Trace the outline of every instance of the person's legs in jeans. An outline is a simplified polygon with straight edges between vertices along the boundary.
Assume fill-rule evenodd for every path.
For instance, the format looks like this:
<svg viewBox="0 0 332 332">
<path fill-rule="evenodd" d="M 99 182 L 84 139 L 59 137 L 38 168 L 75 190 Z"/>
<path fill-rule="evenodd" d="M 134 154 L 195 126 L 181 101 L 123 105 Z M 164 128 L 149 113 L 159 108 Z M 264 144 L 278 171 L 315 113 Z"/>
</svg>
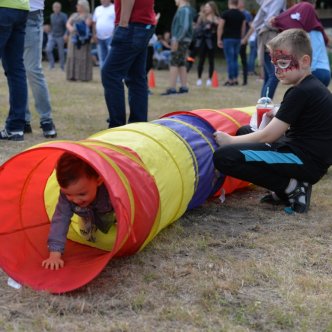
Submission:
<svg viewBox="0 0 332 332">
<path fill-rule="evenodd" d="M 65 64 L 65 57 L 64 42 L 64 38 L 62 37 L 57 37 L 56 40 L 56 44 L 57 44 L 59 60 L 61 69 L 64 70 Z"/>
<path fill-rule="evenodd" d="M 42 29 L 43 21 L 43 16 L 39 13 L 32 16 L 30 12 L 27 23 L 24 50 L 24 63 L 26 70 L 28 79 L 34 98 L 36 111 L 37 111 L 40 117 L 40 123 L 44 133 L 44 137 L 46 132 L 51 132 L 49 137 L 55 137 L 56 135 L 52 119 L 49 93 L 46 81 L 43 72 L 41 59 L 42 55 L 42 39 L 43 33 Z M 31 120 L 31 114 L 28 107 L 28 103 L 27 102 L 26 113 L 26 121 L 28 124 Z"/>
<path fill-rule="evenodd" d="M 223 46 L 224 54 L 226 59 L 227 69 L 228 78 L 228 82 L 232 82 L 233 78 L 233 72 L 232 63 L 234 48 L 233 50 L 231 39 L 225 38 L 223 41 Z"/>
<path fill-rule="evenodd" d="M 111 42 L 111 38 L 109 38 L 102 40 L 103 39 L 98 39 L 97 44 L 97 48 L 99 63 L 100 69 L 101 69 L 104 63 L 109 51 Z"/>
<path fill-rule="evenodd" d="M 130 115 L 127 123 L 140 122 L 147 122 L 148 104 L 148 91 L 146 71 L 147 47 L 136 57 L 128 72 L 125 82 L 128 88 L 128 98 L 130 110 Z"/>
<path fill-rule="evenodd" d="M 53 51 L 55 47 L 56 43 L 56 39 L 50 35 L 47 42 L 46 48 L 46 52 L 49 63 L 49 68 L 52 69 L 54 68 L 55 63 L 54 54 L 53 56 Z"/>
<path fill-rule="evenodd" d="M 232 84 L 237 82 L 238 70 L 238 58 L 240 46 L 240 40 L 238 39 L 227 38 L 223 40 L 224 48 L 224 53 L 226 58 L 228 75 L 228 82 L 226 82 L 226 84 L 228 83 Z"/>
<path fill-rule="evenodd" d="M 264 55 L 264 81 L 261 92 L 261 97 L 264 97 L 268 95 L 271 99 L 273 99 L 276 89 L 278 85 L 279 81 L 275 75 L 275 68 L 273 64 L 271 62 L 271 58 L 269 54 L 270 53 L 265 52 Z"/>
<path fill-rule="evenodd" d="M 9 91 L 9 113 L 7 118 L 5 127 L 8 132 L 22 132 L 22 140 L 23 138 L 23 131 L 25 119 L 25 112 L 27 100 L 27 90 L 26 75 L 23 60 L 25 25 L 28 12 L 27 11 L 5 8 L 0 8 L 0 56 L 7 80 Z"/>
<path fill-rule="evenodd" d="M 253 41 L 249 41 L 249 47 L 250 49 L 249 53 L 248 70 L 249 73 L 255 73 L 255 64 L 257 56 L 257 41 L 255 40 Z"/>
<path fill-rule="evenodd" d="M 125 78 L 130 90 L 130 104 L 135 108 L 131 110 L 136 118 L 137 112 L 135 107 L 139 107 L 143 115 L 147 113 L 147 88 L 145 68 L 146 66 L 146 51 L 148 43 L 154 31 L 153 26 L 147 29 L 142 25 L 130 24 L 128 28 L 117 27 L 114 33 L 111 46 L 111 50 L 106 59 L 101 72 L 105 98 L 109 114 L 109 127 L 116 127 L 126 124 L 125 98 L 123 80 Z M 141 68 L 131 69 L 134 63 L 143 67 Z M 143 80 L 136 84 L 134 81 L 143 79 Z M 136 63 L 137 58 L 141 60 Z"/>
<path fill-rule="evenodd" d="M 233 42 L 234 51 L 233 56 L 233 62 L 232 60 L 233 65 L 234 79 L 236 84 L 237 84 L 239 68 L 238 62 L 239 52 L 240 54 L 241 40 L 239 39 L 234 39 Z"/>
<path fill-rule="evenodd" d="M 101 70 L 102 82 L 104 89 L 104 95 L 109 114 L 109 128 L 125 125 L 126 121 L 125 100 L 125 94 L 123 80 L 126 76 L 133 58 L 126 49 L 130 46 L 125 46 L 125 42 L 121 44 L 117 42 L 117 38 L 115 38 L 111 51 L 104 64 Z"/>
</svg>

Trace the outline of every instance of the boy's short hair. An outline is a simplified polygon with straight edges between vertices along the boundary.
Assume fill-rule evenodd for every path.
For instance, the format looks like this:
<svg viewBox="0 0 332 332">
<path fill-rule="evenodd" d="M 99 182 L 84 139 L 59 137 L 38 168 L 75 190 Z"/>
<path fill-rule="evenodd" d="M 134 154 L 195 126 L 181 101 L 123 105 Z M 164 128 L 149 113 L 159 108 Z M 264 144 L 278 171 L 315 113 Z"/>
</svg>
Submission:
<svg viewBox="0 0 332 332">
<path fill-rule="evenodd" d="M 94 178 L 98 178 L 99 174 L 87 163 L 83 160 L 68 152 L 64 152 L 58 160 L 56 167 L 56 174 L 57 180 L 61 188 L 67 188 L 70 184 L 74 183 L 78 180 L 83 177 Z"/>
<path fill-rule="evenodd" d="M 304 30 L 300 29 L 289 29 L 282 32 L 275 37 L 266 44 L 270 51 L 272 51 L 279 49 L 286 49 L 288 50 L 299 59 L 300 58 L 305 55 L 309 55 L 312 60 L 312 49 L 310 39 L 308 34 Z"/>
</svg>

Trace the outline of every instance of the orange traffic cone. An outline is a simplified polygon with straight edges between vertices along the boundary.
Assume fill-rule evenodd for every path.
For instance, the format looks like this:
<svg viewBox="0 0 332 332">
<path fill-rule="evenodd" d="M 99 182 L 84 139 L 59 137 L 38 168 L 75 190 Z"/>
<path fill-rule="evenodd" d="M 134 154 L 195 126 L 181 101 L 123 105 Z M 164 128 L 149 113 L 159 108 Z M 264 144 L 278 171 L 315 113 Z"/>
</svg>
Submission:
<svg viewBox="0 0 332 332">
<path fill-rule="evenodd" d="M 216 87 L 215 88 L 219 86 L 218 77 L 217 72 L 215 71 L 213 72 L 212 81 L 212 87 Z"/>
<path fill-rule="evenodd" d="M 156 87 L 155 78 L 154 72 L 152 68 L 149 72 L 148 83 L 149 88 L 154 88 Z"/>
</svg>

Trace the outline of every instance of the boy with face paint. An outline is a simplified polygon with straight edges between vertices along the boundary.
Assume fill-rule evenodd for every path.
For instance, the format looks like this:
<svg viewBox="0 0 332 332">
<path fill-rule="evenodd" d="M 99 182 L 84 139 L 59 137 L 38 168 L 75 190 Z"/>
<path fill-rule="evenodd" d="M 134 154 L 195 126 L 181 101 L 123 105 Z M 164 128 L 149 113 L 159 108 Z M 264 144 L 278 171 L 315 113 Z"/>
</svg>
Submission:
<svg viewBox="0 0 332 332">
<path fill-rule="evenodd" d="M 268 189 L 270 191 L 260 202 L 274 204 L 283 204 L 289 207 L 285 211 L 303 213 L 309 210 L 312 185 L 318 182 L 327 171 L 332 162 L 332 96 L 329 90 L 316 78 L 312 75 L 310 69 L 312 53 L 309 37 L 305 31 L 300 29 L 289 29 L 279 34 L 267 44 L 275 70 L 276 76 L 282 84 L 293 85 L 286 92 L 279 109 L 273 119 L 264 129 L 237 136 L 232 136 L 219 131 L 214 134 L 217 142 L 220 147 L 214 154 L 214 165 L 220 172 L 252 183 Z"/>
</svg>

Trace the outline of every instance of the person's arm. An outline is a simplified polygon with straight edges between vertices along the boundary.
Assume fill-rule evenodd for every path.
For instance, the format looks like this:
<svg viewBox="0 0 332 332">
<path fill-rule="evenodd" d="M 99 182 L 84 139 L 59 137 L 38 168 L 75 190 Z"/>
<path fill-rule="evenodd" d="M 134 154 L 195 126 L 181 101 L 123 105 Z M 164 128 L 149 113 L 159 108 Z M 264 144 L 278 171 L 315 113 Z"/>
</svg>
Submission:
<svg viewBox="0 0 332 332">
<path fill-rule="evenodd" d="M 184 39 L 186 35 L 192 24 L 192 21 L 190 21 L 190 8 L 186 8 L 184 7 L 179 13 L 179 20 L 178 18 L 179 25 L 175 35 L 172 35 L 171 45 L 175 45 L 174 44 L 178 45 L 178 42 Z"/>
<path fill-rule="evenodd" d="M 92 16 L 90 15 L 89 14 L 85 20 L 86 25 L 91 28 L 93 24 Z"/>
<path fill-rule="evenodd" d="M 289 127 L 289 124 L 282 121 L 275 117 L 271 121 L 265 128 L 246 135 L 236 136 L 232 136 L 226 133 L 219 131 L 215 132 L 214 135 L 216 141 L 219 146 L 225 146 L 230 144 L 257 143 L 273 143 L 283 135 Z"/>
<path fill-rule="evenodd" d="M 97 37 L 96 25 L 97 21 L 97 14 L 95 9 L 93 16 L 92 17 L 92 41 L 93 43 L 97 43 L 98 42 Z"/>
<path fill-rule="evenodd" d="M 217 30 L 217 46 L 220 48 L 224 47 L 223 46 L 222 37 L 224 29 L 225 21 L 223 18 L 220 18 Z"/>
<path fill-rule="evenodd" d="M 66 27 L 70 34 L 71 33 L 74 31 L 73 21 L 73 18 L 75 14 L 72 14 L 67 21 L 66 26 Z"/>
<path fill-rule="evenodd" d="M 124 27 L 128 27 L 128 26 L 132 11 L 135 1 L 136 0 L 121 0 L 121 10 L 120 17 L 119 26 Z"/>
<path fill-rule="evenodd" d="M 57 270 L 64 266 L 64 262 L 61 257 L 64 250 L 68 232 L 69 226 L 71 222 L 71 218 L 73 214 L 70 203 L 66 198 L 64 194 L 60 193 L 58 202 L 51 222 L 48 240 L 49 255 L 48 259 L 42 261 L 42 266 L 46 269 Z"/>
<path fill-rule="evenodd" d="M 241 32 L 241 37 L 242 39 L 245 35 L 246 29 L 246 21 L 245 19 L 242 23 Z"/>
<path fill-rule="evenodd" d="M 250 37 L 254 31 L 255 30 L 253 25 L 251 24 L 253 23 L 249 23 L 250 28 L 249 29 L 248 31 L 242 39 L 241 43 L 243 44 L 247 44 Z"/>
</svg>

